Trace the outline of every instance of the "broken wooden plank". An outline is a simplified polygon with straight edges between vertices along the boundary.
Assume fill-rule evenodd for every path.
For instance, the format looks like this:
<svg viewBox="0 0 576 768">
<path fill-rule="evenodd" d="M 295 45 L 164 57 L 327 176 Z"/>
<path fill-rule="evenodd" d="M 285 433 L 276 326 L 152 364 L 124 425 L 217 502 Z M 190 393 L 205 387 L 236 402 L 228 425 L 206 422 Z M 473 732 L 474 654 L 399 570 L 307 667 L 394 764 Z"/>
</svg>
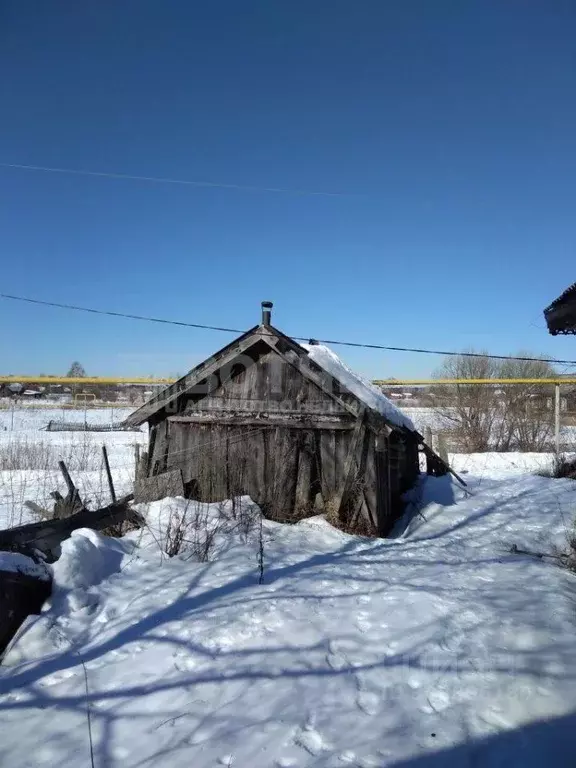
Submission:
<svg viewBox="0 0 576 768">
<path fill-rule="evenodd" d="M 57 492 L 51 494 L 55 501 L 54 511 L 53 516 L 59 519 L 67 517 L 83 509 L 84 506 L 77 488 L 73 482 L 66 466 L 65 462 L 61 460 L 58 464 L 67 486 L 68 490 L 68 495 L 64 498 Z"/>
<path fill-rule="evenodd" d="M 48 519 L 53 517 L 53 513 L 49 510 L 41 506 L 33 501 L 28 500 L 24 502 L 24 506 L 26 506 L 34 515 L 40 519 Z"/>
<path fill-rule="evenodd" d="M 463 487 L 467 487 L 467 483 L 437 454 L 428 446 L 423 442 L 422 449 L 427 459 L 428 469 L 428 474 L 431 475 L 452 474 Z M 438 471 L 439 467 L 442 471 Z"/>
<path fill-rule="evenodd" d="M 128 506 L 128 502 L 134 498 L 131 494 L 122 498 L 115 503 L 96 510 L 88 510 L 84 509 L 66 518 L 38 522 L 0 531 L 0 550 L 28 552 L 40 551 L 50 563 L 60 556 L 60 544 L 75 530 L 82 528 L 101 530 L 127 520 L 139 526 L 145 524 L 142 516 Z"/>
</svg>

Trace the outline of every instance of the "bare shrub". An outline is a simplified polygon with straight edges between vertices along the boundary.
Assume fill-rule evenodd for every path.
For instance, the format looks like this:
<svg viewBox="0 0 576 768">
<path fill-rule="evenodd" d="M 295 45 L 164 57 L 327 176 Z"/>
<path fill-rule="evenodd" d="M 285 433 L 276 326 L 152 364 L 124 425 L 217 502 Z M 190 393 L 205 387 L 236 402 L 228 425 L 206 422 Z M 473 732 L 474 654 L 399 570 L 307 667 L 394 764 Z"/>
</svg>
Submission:
<svg viewBox="0 0 576 768">
<path fill-rule="evenodd" d="M 574 524 L 570 529 L 566 531 L 566 543 L 563 547 L 553 546 L 551 556 L 560 566 L 565 568 L 573 573 L 576 573 L 576 524 Z"/>
<path fill-rule="evenodd" d="M 566 552 L 564 556 L 565 560 L 564 559 L 565 565 L 571 572 L 576 573 L 576 532 L 574 531 L 568 536 L 568 547 Z"/>
<path fill-rule="evenodd" d="M 182 554 L 186 554 L 201 562 L 207 562 L 214 550 L 216 536 L 222 529 L 222 520 L 210 514 L 208 505 L 198 502 L 188 500 L 184 509 L 175 504 L 170 511 L 165 529 L 160 543 L 164 552 L 170 557 Z"/>
<path fill-rule="evenodd" d="M 439 384 L 434 391 L 437 399 L 440 403 L 439 412 L 443 422 L 456 441 L 458 449 L 466 452 L 505 451 L 542 451 L 549 448 L 552 432 L 552 411 L 549 407 L 549 393 L 545 385 L 533 384 L 468 384 L 465 380 L 484 379 L 536 379 L 553 377 L 555 373 L 552 364 L 538 360 L 494 360 L 481 353 L 474 357 L 459 355 L 447 358 L 434 376 L 439 379 L 457 379 L 464 383 L 452 385 Z M 519 357 L 529 357 L 528 353 L 520 352 Z"/>
<path fill-rule="evenodd" d="M 246 497 L 240 496 L 234 496 L 230 499 L 222 502 L 218 505 L 218 512 L 223 531 L 240 535 L 246 542 L 257 527 L 262 517 L 262 513 L 257 505 L 247 503 Z"/>
<path fill-rule="evenodd" d="M 497 400 L 494 388 L 485 385 L 459 384 L 451 386 L 440 385 L 434 390 L 443 405 L 439 408 L 443 420 L 454 434 L 462 448 L 470 452 L 482 452 L 488 450 L 497 420 L 498 411 Z M 488 379 L 496 377 L 498 369 L 494 361 L 486 357 L 469 357 L 460 355 L 445 359 L 440 369 L 435 374 L 435 378 L 464 380 L 471 379 Z"/>
<path fill-rule="evenodd" d="M 534 384 L 515 384 L 499 386 L 503 415 L 503 429 L 501 429 L 499 450 L 540 451 L 546 450 L 550 446 L 553 429 L 553 410 L 547 406 L 551 394 L 549 386 Z M 505 360 L 499 364 L 499 377 L 514 379 L 541 379 L 554 377 L 555 372 L 551 364 L 537 360 Z M 525 352 L 520 352 L 518 356 L 525 357 L 529 355 Z"/>
</svg>

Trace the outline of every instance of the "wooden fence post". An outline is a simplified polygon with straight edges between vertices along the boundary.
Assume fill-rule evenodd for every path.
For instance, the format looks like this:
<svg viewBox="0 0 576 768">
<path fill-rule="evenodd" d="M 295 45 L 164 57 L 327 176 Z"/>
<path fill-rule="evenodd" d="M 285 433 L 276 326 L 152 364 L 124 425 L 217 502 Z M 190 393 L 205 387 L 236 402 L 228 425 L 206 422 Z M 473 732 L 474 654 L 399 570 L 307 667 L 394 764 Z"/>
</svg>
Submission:
<svg viewBox="0 0 576 768">
<path fill-rule="evenodd" d="M 555 450 L 557 457 L 560 452 L 560 386 L 557 382 L 555 385 L 555 417 L 554 421 L 555 425 Z"/>
<path fill-rule="evenodd" d="M 106 446 L 102 445 L 102 450 L 104 461 L 105 468 L 107 476 L 110 493 L 112 503 L 116 503 L 116 495 L 114 487 L 113 480 L 110 468 L 108 456 Z"/>
<path fill-rule="evenodd" d="M 447 465 L 449 464 L 449 460 L 447 446 L 445 437 L 443 432 L 439 432 L 437 436 L 437 450 L 438 454 L 444 463 Z"/>
<path fill-rule="evenodd" d="M 134 477 L 135 481 L 138 479 L 140 468 L 140 444 L 135 442 L 134 447 L 135 469 L 135 473 Z"/>
</svg>

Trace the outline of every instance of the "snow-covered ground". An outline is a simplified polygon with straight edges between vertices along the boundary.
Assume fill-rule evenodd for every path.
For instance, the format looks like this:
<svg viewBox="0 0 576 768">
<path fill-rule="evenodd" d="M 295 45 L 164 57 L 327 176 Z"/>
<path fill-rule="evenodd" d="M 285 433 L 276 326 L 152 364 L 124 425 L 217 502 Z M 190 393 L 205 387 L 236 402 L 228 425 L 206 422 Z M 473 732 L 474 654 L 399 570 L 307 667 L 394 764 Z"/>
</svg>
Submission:
<svg viewBox="0 0 576 768">
<path fill-rule="evenodd" d="M 166 500 L 142 508 L 152 527 L 115 541 L 89 531 L 75 532 L 54 568 L 56 588 L 51 607 L 27 625 L 0 668 L 0 726 L 1 764 L 10 768 L 45 766 L 90 766 L 90 731 L 96 767 L 135 766 L 270 768 L 347 766 L 431 768 L 575 766 L 576 758 L 576 576 L 558 568 L 553 559 L 512 553 L 510 548 L 549 552 L 563 546 L 576 509 L 576 482 L 528 475 L 541 458 L 528 458 L 523 468 L 489 454 L 454 458 L 470 486 L 467 493 L 446 478 L 429 478 L 423 487 L 418 511 L 394 540 L 373 540 L 344 535 L 317 518 L 289 527 L 264 521 L 264 581 L 259 583 L 257 526 L 249 537 L 228 533 L 217 537 L 218 552 L 211 562 L 199 563 L 184 555 L 169 560 L 158 552 L 169 515 L 184 510 L 185 500 Z M 214 504 L 204 513 L 217 516 Z"/>
<path fill-rule="evenodd" d="M 144 447 L 147 443 L 147 432 L 44 432 L 49 419 L 84 422 L 84 410 L 22 408 L 14 411 L 0 411 L 0 529 L 35 521 L 35 517 L 24 505 L 24 501 L 33 501 L 41 506 L 52 505 L 50 494 L 55 489 L 66 495 L 66 487 L 58 466 L 58 460 L 65 460 L 82 498 L 95 505 L 108 503 L 110 499 L 101 448 L 103 444 L 107 445 L 117 496 L 132 490 L 135 467 L 134 446 L 137 442 Z M 86 421 L 96 424 L 109 424 L 111 418 L 117 423 L 127 416 L 131 409 L 104 408 L 87 410 Z"/>
<path fill-rule="evenodd" d="M 0 432 L 38 430 L 45 429 L 50 421 L 81 422 L 85 421 L 96 424 L 112 424 L 120 422 L 126 418 L 134 409 L 129 407 L 97 407 L 82 408 L 38 407 L 37 403 L 24 406 L 18 403 L 18 407 L 10 407 L 10 402 L 6 408 L 0 410 Z"/>
</svg>

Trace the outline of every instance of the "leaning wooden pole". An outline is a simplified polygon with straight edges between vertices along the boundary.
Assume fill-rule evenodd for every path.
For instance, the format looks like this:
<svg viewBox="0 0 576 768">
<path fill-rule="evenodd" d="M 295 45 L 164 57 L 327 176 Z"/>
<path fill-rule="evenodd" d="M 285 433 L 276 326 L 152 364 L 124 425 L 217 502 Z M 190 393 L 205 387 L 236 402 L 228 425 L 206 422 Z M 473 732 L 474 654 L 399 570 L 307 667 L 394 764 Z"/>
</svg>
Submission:
<svg viewBox="0 0 576 768">
<path fill-rule="evenodd" d="M 555 385 L 554 412 L 554 421 L 555 443 L 555 452 L 557 456 L 560 454 L 560 386 L 557 382 Z"/>
<path fill-rule="evenodd" d="M 112 501 L 112 503 L 116 503 L 116 499 L 117 500 L 110 467 L 106 446 L 102 445 L 102 450 L 105 468 L 107 476 L 108 484 Z"/>
</svg>

